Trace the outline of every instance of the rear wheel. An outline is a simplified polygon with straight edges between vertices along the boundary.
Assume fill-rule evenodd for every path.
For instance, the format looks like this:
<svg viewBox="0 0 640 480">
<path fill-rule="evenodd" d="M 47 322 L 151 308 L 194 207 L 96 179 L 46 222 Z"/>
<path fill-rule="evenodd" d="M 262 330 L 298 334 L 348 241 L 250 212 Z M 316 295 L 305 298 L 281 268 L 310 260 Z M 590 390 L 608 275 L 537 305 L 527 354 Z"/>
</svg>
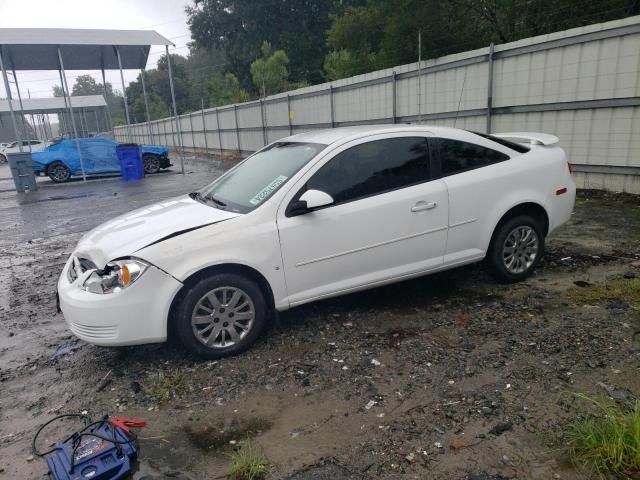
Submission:
<svg viewBox="0 0 640 480">
<path fill-rule="evenodd" d="M 544 252 L 544 237 L 543 230 L 536 218 L 526 215 L 521 215 L 507 220 L 498 225 L 492 240 L 487 257 L 487 261 L 491 271 L 498 280 L 506 282 L 516 282 L 526 278 L 532 274 Z"/>
<path fill-rule="evenodd" d="M 62 162 L 58 161 L 58 162 L 51 163 L 47 169 L 47 173 L 51 180 L 56 183 L 63 183 L 69 181 L 71 173 L 68 167 Z"/>
<path fill-rule="evenodd" d="M 198 282 L 184 294 L 176 313 L 176 332 L 182 344 L 193 353 L 205 358 L 214 359 L 239 353 L 249 347 L 259 336 L 265 327 L 267 315 L 267 305 L 263 292 L 255 282 L 237 274 L 215 274 Z"/>
<path fill-rule="evenodd" d="M 144 154 L 143 157 L 143 162 L 144 170 L 145 174 L 152 174 L 156 173 L 160 171 L 160 160 L 157 155 L 151 154 Z"/>
</svg>

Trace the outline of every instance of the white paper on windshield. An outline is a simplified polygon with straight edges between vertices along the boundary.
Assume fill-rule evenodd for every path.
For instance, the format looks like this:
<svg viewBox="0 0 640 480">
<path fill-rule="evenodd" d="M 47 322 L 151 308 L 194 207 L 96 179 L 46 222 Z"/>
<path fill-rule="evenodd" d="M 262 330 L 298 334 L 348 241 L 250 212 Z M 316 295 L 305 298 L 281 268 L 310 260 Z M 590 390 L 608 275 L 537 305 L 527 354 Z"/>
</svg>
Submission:
<svg viewBox="0 0 640 480">
<path fill-rule="evenodd" d="M 281 175 L 276 178 L 253 197 L 249 202 L 253 205 L 258 205 L 283 183 L 287 180 L 288 176 Z"/>
</svg>

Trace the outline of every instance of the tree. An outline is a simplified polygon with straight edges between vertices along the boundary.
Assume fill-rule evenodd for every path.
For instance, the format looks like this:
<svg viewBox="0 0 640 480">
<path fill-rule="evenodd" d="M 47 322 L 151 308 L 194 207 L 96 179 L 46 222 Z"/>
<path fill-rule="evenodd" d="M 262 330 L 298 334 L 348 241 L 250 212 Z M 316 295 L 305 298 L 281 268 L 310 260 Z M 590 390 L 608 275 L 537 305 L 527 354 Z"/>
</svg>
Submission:
<svg viewBox="0 0 640 480">
<path fill-rule="evenodd" d="M 330 27 L 331 21 L 329 14 L 339 2 L 332 0 L 193 0 L 193 6 L 186 8 L 194 48 L 214 48 L 224 52 L 229 71 L 235 73 L 246 89 L 252 85 L 250 66 L 259 54 L 263 41 L 269 42 L 275 50 L 285 50 L 290 60 L 289 69 L 290 77 L 296 81 L 304 81 L 316 83 L 322 81 L 322 62 L 327 49 L 325 41 L 325 32 Z"/>
<path fill-rule="evenodd" d="M 106 96 L 101 83 L 97 83 L 91 75 L 79 75 L 76 79 L 72 88 L 72 95 L 104 95 L 110 112 L 113 124 L 118 125 L 126 124 L 124 108 L 124 100 L 122 96 L 119 92 L 114 92 L 112 84 L 108 82 L 106 84 Z M 63 91 L 62 86 L 54 85 L 53 90 L 54 97 L 63 97 Z"/>
<path fill-rule="evenodd" d="M 230 73 L 223 75 L 220 73 L 215 73 L 207 82 L 206 87 L 208 94 L 208 98 L 209 106 L 220 106 L 232 103 L 240 103 L 248 101 L 250 97 L 249 93 L 241 87 L 240 81 L 234 74 Z"/>
<path fill-rule="evenodd" d="M 251 65 L 250 69 L 253 82 L 256 87 L 261 93 L 264 98 L 270 93 L 279 93 L 287 89 L 288 68 L 289 60 L 287 54 L 282 50 L 272 51 L 270 42 L 264 41 L 261 48 L 263 57 L 254 61 Z"/>
</svg>

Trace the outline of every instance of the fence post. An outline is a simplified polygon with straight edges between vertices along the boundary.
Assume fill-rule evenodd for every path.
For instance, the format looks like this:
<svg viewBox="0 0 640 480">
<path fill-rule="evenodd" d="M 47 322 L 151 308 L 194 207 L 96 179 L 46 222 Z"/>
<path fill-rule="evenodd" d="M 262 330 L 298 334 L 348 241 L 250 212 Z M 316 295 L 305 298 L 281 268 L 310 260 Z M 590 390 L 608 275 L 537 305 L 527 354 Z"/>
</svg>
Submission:
<svg viewBox="0 0 640 480">
<path fill-rule="evenodd" d="M 397 121 L 397 77 L 396 79 L 397 74 L 394 70 L 392 73 L 392 122 L 394 125 Z"/>
<path fill-rule="evenodd" d="M 486 124 L 486 132 L 488 135 L 491 131 L 492 124 L 491 112 L 492 108 L 493 92 L 493 63 L 494 47 L 494 43 L 491 43 L 489 47 L 488 62 L 488 88 L 487 101 Z"/>
<path fill-rule="evenodd" d="M 260 100 L 261 112 L 261 120 L 263 139 L 263 145 L 266 146 L 267 144 L 267 138 L 266 127 L 265 123 L 266 123 L 265 119 L 264 100 L 262 99 Z"/>
<path fill-rule="evenodd" d="M 235 129 L 236 133 L 237 141 L 238 152 L 241 153 L 240 133 L 238 121 L 237 110 L 237 106 L 235 103 L 233 106 L 235 125 Z"/>
<path fill-rule="evenodd" d="M 205 153 L 208 153 L 208 146 L 207 131 L 205 118 L 204 105 L 204 101 L 201 97 L 201 104 L 202 108 L 201 112 L 202 116 L 203 131 L 205 148 Z"/>
<path fill-rule="evenodd" d="M 220 154 L 222 154 L 223 153 L 222 140 L 220 122 L 218 106 L 215 110 L 216 115 L 217 129 L 219 144 Z"/>
<path fill-rule="evenodd" d="M 290 102 L 290 94 L 287 94 L 287 107 L 288 115 L 287 113 L 288 119 L 289 135 L 291 136 L 293 132 L 292 123 L 291 113 Z"/>
<path fill-rule="evenodd" d="M 330 111 L 331 125 L 332 129 L 333 128 L 335 127 L 335 123 L 334 102 L 334 97 L 333 88 L 332 84 L 329 88 Z"/>
<path fill-rule="evenodd" d="M 189 113 L 189 119 L 191 132 L 193 148 L 194 152 L 193 150 L 194 157 L 195 156 L 196 148 L 195 138 L 195 134 L 193 126 L 193 114 L 191 113 Z"/>
</svg>

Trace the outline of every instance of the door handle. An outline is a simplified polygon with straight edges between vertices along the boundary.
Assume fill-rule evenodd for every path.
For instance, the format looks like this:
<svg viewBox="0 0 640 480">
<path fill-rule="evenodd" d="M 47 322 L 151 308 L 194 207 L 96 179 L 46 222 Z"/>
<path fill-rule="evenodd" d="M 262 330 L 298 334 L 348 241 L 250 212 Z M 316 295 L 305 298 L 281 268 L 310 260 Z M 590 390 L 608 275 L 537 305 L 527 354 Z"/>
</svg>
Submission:
<svg viewBox="0 0 640 480">
<path fill-rule="evenodd" d="M 411 212 L 418 212 L 427 210 L 431 210 L 437 206 L 437 202 L 429 202 L 419 201 L 411 208 Z"/>
</svg>

